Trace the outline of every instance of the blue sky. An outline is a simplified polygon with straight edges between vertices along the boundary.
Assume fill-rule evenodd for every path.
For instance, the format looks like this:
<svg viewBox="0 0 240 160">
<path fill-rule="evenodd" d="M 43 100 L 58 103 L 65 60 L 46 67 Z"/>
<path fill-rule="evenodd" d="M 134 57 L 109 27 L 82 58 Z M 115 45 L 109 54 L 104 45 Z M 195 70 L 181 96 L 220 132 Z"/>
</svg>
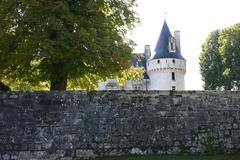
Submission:
<svg viewBox="0 0 240 160">
<path fill-rule="evenodd" d="M 201 51 L 201 46 L 206 39 L 209 33 L 217 29 L 222 29 L 230 26 L 240 22 L 240 10 L 239 8 L 240 4 L 240 0 L 138 0 L 138 6 L 136 9 L 139 15 L 141 22 L 141 24 L 134 29 L 130 34 L 130 38 L 134 40 L 138 44 L 135 48 L 135 52 L 143 52 L 144 45 L 148 44 L 151 45 L 152 54 L 154 54 L 154 49 L 164 21 L 164 14 L 166 11 L 166 20 L 170 29 L 172 33 L 176 30 L 180 30 L 181 34 L 181 46 L 182 54 L 187 61 L 187 72 L 185 77 L 186 89 L 189 90 L 201 90 L 203 84 L 199 70 L 198 58 Z"/>
</svg>

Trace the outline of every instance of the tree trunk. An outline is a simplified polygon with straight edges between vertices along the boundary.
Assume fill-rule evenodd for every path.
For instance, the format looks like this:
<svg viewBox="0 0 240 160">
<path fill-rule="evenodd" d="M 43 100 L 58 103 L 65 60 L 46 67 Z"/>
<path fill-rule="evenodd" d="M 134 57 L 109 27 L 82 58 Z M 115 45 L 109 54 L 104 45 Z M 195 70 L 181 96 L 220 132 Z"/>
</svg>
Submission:
<svg viewBox="0 0 240 160">
<path fill-rule="evenodd" d="M 58 79 L 52 80 L 51 81 L 50 91 L 57 90 L 64 90 L 65 92 L 67 85 L 67 78 L 59 77 Z"/>
<path fill-rule="evenodd" d="M 229 84 L 225 86 L 225 90 L 229 91 L 230 90 L 232 89 L 231 84 Z"/>
<path fill-rule="evenodd" d="M 67 86 L 67 77 L 63 72 L 62 74 L 64 64 L 60 62 L 58 63 L 53 64 L 52 76 L 51 80 L 50 91 L 57 90 L 66 90 Z"/>
<path fill-rule="evenodd" d="M 9 86 L 5 85 L 4 83 L 0 81 L 0 91 L 10 91 L 11 90 Z"/>
</svg>

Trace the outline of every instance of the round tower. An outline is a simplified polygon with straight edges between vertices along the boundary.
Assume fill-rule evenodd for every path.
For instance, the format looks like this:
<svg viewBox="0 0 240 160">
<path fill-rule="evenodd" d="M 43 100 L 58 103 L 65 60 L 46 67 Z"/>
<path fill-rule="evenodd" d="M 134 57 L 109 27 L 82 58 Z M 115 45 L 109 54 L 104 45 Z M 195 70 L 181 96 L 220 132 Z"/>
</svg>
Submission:
<svg viewBox="0 0 240 160">
<path fill-rule="evenodd" d="M 150 83 L 148 89 L 151 90 L 184 90 L 185 88 L 185 82 L 184 78 L 186 70 L 186 61 L 182 55 L 181 56 L 180 43 L 180 32 L 176 31 L 173 36 L 172 36 L 167 24 L 165 20 L 155 49 L 155 54 L 152 59 L 149 59 L 147 63 L 147 73 L 150 79 Z"/>
</svg>

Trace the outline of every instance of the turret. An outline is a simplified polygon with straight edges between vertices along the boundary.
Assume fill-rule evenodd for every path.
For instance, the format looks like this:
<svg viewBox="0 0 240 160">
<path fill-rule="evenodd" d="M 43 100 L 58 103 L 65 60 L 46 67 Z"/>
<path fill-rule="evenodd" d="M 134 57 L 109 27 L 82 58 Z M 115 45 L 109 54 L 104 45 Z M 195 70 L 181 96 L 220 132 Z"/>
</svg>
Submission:
<svg viewBox="0 0 240 160">
<path fill-rule="evenodd" d="M 149 59 L 147 63 L 147 74 L 149 75 L 150 81 L 149 90 L 184 90 L 185 88 L 185 82 L 184 78 L 186 70 L 186 61 L 182 55 L 181 56 L 180 36 L 180 32 L 176 31 L 173 37 L 166 22 L 165 20 L 158 40 L 156 46 L 155 50 L 155 54 L 152 59 Z"/>
</svg>

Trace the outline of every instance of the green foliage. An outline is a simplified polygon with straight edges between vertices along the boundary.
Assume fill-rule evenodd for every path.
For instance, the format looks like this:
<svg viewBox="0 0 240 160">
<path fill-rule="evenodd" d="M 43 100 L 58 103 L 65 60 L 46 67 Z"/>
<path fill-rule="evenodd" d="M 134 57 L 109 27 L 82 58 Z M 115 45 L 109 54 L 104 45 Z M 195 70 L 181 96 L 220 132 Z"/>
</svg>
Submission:
<svg viewBox="0 0 240 160">
<path fill-rule="evenodd" d="M 72 79 L 69 81 L 67 89 L 70 90 L 96 90 L 100 81 L 105 81 L 106 79 L 107 78 L 102 78 L 93 74 L 89 74 L 85 76 L 77 79 Z M 144 69 L 142 68 L 137 68 L 131 67 L 121 71 L 115 75 L 114 76 L 120 84 L 120 85 L 124 85 L 125 84 L 127 80 L 135 80 L 139 79 L 142 75 L 144 71 Z"/>
<path fill-rule="evenodd" d="M 229 82 L 229 84 L 231 87 L 232 88 L 240 89 L 240 54 L 240 24 L 237 24 L 233 26 L 225 29 L 222 32 L 220 38 L 220 50 L 225 68 L 224 72 L 224 76 L 228 78 Z"/>
<path fill-rule="evenodd" d="M 213 90 L 217 88 L 222 86 L 223 78 L 222 74 L 223 72 L 223 66 L 220 53 L 219 52 L 219 40 L 220 32 L 221 31 L 217 30 L 210 33 L 206 41 L 202 46 L 202 51 L 199 58 L 200 60 L 200 70 L 202 77 L 202 78 L 205 83 L 204 88 L 208 90 Z"/>
<path fill-rule="evenodd" d="M 131 67 L 129 68 L 124 70 L 117 75 L 117 79 L 118 81 L 121 85 L 125 84 L 127 80 L 136 80 L 141 79 L 139 78 L 143 75 L 144 71 L 144 68 L 139 68 Z"/>
<path fill-rule="evenodd" d="M 236 25 L 226 28 L 222 30 L 217 30 L 211 33 L 210 34 L 205 42 L 202 47 L 202 51 L 199 58 L 200 60 L 200 69 L 203 81 L 205 82 L 204 89 L 215 89 L 232 90 L 230 89 L 239 90 L 240 88 L 240 32 L 240 24 L 236 24 Z"/>
<path fill-rule="evenodd" d="M 97 76 L 93 74 L 87 74 L 82 77 L 74 79 L 70 79 L 67 87 L 68 90 L 96 90 L 98 86 L 98 82 L 102 80 L 101 77 Z"/>
<path fill-rule="evenodd" d="M 3 79 L 3 81 L 6 85 L 11 86 L 11 90 L 14 91 L 37 91 L 35 90 L 40 91 L 45 91 L 49 90 L 50 86 L 50 83 L 48 82 L 39 82 L 34 84 L 34 85 L 26 81 L 24 81 L 17 79 Z"/>
<path fill-rule="evenodd" d="M 82 77 L 73 79 L 74 78 L 68 80 L 67 90 L 96 90 L 98 86 L 99 81 L 105 81 L 106 79 L 107 78 L 102 78 L 94 74 L 86 74 Z M 51 89 L 50 88 L 50 82 L 47 81 L 43 82 L 34 83 L 34 85 L 31 83 L 17 79 L 6 79 L 2 78 L 5 85 L 11 86 L 11 90 L 16 91 L 30 91 L 39 90 L 43 91 Z M 135 80 L 139 79 L 142 75 L 144 71 L 144 69 L 142 68 L 138 68 L 130 67 L 116 74 L 116 78 L 121 85 L 126 84 L 124 83 L 128 80 Z M 0 89 L 1 91 L 1 86 Z"/>
<path fill-rule="evenodd" d="M 61 83 L 68 80 L 73 81 L 81 79 L 85 77 L 92 77 L 92 75 L 102 78 L 115 74 L 128 67 L 128 61 L 131 57 L 132 46 L 133 42 L 125 38 L 127 30 L 133 28 L 138 19 L 133 9 L 136 4 L 135 0 L 115 0 L 111 1 L 99 0 L 62 0 L 52 1 L 34 0 L 28 1 L 20 0 L 18 1 L 5 1 L 0 3 L 0 16 L 1 20 L 0 29 L 0 74 L 4 75 L 9 79 L 16 79 L 33 85 L 37 85 L 41 82 Z"/>
</svg>

